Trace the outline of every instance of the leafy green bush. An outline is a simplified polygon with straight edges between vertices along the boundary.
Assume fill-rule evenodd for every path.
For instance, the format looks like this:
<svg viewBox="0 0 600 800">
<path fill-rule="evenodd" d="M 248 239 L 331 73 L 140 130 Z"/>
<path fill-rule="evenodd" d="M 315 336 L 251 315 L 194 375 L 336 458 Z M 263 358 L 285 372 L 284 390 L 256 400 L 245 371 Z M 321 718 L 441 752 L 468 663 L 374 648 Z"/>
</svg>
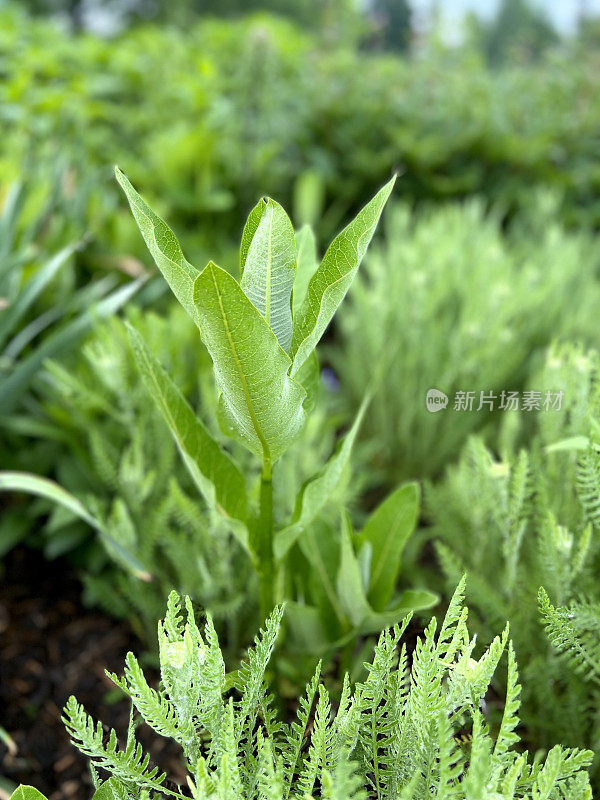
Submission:
<svg viewBox="0 0 600 800">
<path fill-rule="evenodd" d="M 509 800 L 513 798 L 592 799 L 585 769 L 591 762 L 591 752 L 553 747 L 544 761 L 513 749 L 520 742 L 517 734 L 520 687 L 515 657 L 506 629 L 476 661 L 474 654 L 477 639 L 468 634 L 463 581 L 454 595 L 438 634 L 434 618 L 417 644 L 410 660 L 405 644 L 398 646 L 410 618 L 381 634 L 364 679 L 353 689 L 346 675 L 341 702 L 335 712 L 327 690 L 319 681 L 319 666 L 299 701 L 296 719 L 289 725 L 278 720 L 273 696 L 269 693 L 266 673 L 283 614 L 280 607 L 273 612 L 237 672 L 227 674 L 213 621 L 208 615 L 203 636 L 196 623 L 191 602 L 172 593 L 164 621 L 159 627 L 161 682 L 158 692 L 149 685 L 134 654 L 128 653 L 124 676 L 109 675 L 132 701 L 132 716 L 124 748 L 114 730 L 105 735 L 101 723 L 95 723 L 73 696 L 66 705 L 63 719 L 76 746 L 90 758 L 97 788 L 96 798 L 183 797 L 188 787 L 196 800 L 218 797 L 275 800 L 315 797 L 345 800 L 360 798 L 463 798 L 467 800 Z M 152 764 L 135 737 L 136 725 L 143 722 L 181 746 L 188 774 L 186 787 L 174 784 Z M 501 723 L 495 736 L 491 736 L 485 716 L 485 698 L 492 677 L 508 644 L 508 691 Z"/>
<path fill-rule="evenodd" d="M 94 516 L 96 530 L 91 534 L 89 521 L 80 520 L 60 506 L 53 509 L 43 524 L 39 520 L 40 513 L 48 514 L 48 503 L 39 501 L 30 511 L 38 522 L 38 535 L 48 559 L 67 552 L 85 568 L 84 580 L 88 601 L 99 602 L 112 614 L 128 618 L 145 641 L 152 641 L 169 590 L 175 585 L 212 610 L 220 625 L 227 618 L 237 618 L 239 630 L 254 623 L 252 576 L 238 545 L 221 523 L 199 502 L 194 485 L 178 457 L 176 446 L 159 413 L 149 401 L 130 347 L 125 325 L 115 318 L 99 326 L 67 368 L 56 362 L 48 364 L 48 374 L 39 391 L 44 433 L 50 440 L 56 462 L 53 477 Z M 188 396 L 198 397 L 201 384 L 209 379 L 207 354 L 197 347 L 193 326 L 181 309 L 174 307 L 165 318 L 130 307 L 127 316 L 169 367 Z M 228 627 L 228 643 L 233 649 L 238 645 L 233 621 Z"/>
<path fill-rule="evenodd" d="M 177 452 L 175 441 L 142 382 L 124 322 L 114 318 L 98 326 L 67 365 L 51 361 L 37 388 L 38 406 L 24 452 L 32 452 L 34 457 L 20 465 L 34 471 L 40 463 L 51 463 L 53 478 L 88 511 L 95 525 L 52 501 L 40 500 L 18 510 L 29 545 L 40 545 L 49 560 L 65 553 L 82 569 L 87 602 L 99 603 L 111 614 L 128 618 L 144 641 L 153 646 L 155 629 L 172 586 L 211 610 L 220 632 L 226 632 L 227 646 L 232 653 L 248 641 L 245 631 L 255 629 L 257 622 L 257 586 L 250 563 L 218 515 L 212 515 L 198 497 L 197 490 Z M 216 401 L 209 355 L 199 344 L 197 330 L 183 309 L 175 304 L 165 317 L 131 307 L 126 312 L 127 322 L 136 328 L 194 406 L 202 409 L 209 422 L 216 418 Z M 275 488 L 275 506 L 284 515 L 292 515 L 298 488 L 319 469 L 334 449 L 337 419 L 316 408 L 298 442 L 294 443 L 289 458 L 280 464 Z M 252 460 L 241 447 L 233 446 L 237 460 L 252 470 Z M 335 494 L 349 502 L 350 488 L 342 481 Z M 338 522 L 335 510 L 321 521 Z M 360 481 L 353 482 L 352 493 L 356 492 Z"/>
<path fill-rule="evenodd" d="M 597 342 L 596 313 L 600 298 L 597 270 L 600 254 L 596 241 L 584 233 L 566 233 L 558 221 L 550 198 L 537 198 L 536 210 L 506 239 L 497 215 L 485 213 L 484 205 L 476 200 L 413 214 L 403 205 L 389 210 L 384 241 L 370 251 L 337 321 L 338 334 L 327 354 L 339 380 L 342 399 L 353 410 L 359 407 L 365 387 L 381 375 L 363 430 L 380 479 L 391 483 L 407 477 L 435 476 L 459 451 L 470 432 L 497 427 L 498 418 L 485 406 L 478 412 L 479 395 L 523 388 L 550 341 L 557 335 L 579 337 L 591 344 Z M 434 414 L 426 409 L 426 395 L 429 389 L 439 389 L 449 397 L 448 407 Z M 457 391 L 474 391 L 473 411 L 454 410 L 454 398 Z"/>
<path fill-rule="evenodd" d="M 434 540 L 448 589 L 465 568 L 469 572 L 471 607 L 483 642 L 490 640 L 499 619 L 510 619 L 516 653 L 525 677 L 522 717 L 532 746 L 548 747 L 554 740 L 597 749 L 600 739 L 600 704 L 589 669 L 573 669 L 572 663 L 587 664 L 595 651 L 591 644 L 597 636 L 598 572 L 600 565 L 600 543 L 598 537 L 600 470 L 598 453 L 599 363 L 597 354 L 571 345 L 552 348 L 535 384 L 564 392 L 562 411 L 535 411 L 535 436 L 528 450 L 515 448 L 519 431 L 519 412 L 507 412 L 503 437 L 504 456 L 500 460 L 476 437 L 468 443 L 457 465 L 450 467 L 443 481 L 426 489 L 426 516 L 433 525 L 422 533 L 429 540 Z M 572 661 L 562 658 L 546 638 L 538 607 L 538 594 L 545 623 L 556 649 L 571 651 Z M 433 572 L 427 569 L 429 580 L 435 582 Z"/>
</svg>

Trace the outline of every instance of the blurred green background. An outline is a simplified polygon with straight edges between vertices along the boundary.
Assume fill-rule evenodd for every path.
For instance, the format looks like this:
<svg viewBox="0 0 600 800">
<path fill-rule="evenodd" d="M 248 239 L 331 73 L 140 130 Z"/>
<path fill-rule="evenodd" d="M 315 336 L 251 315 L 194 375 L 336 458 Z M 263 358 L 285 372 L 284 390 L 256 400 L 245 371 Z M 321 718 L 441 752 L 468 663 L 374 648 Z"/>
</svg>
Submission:
<svg viewBox="0 0 600 800">
<path fill-rule="evenodd" d="M 169 588 L 174 586 L 213 610 L 233 651 L 246 641 L 254 620 L 252 576 L 233 539 L 210 526 L 169 435 L 139 381 L 120 316 L 140 329 L 195 407 L 214 403 L 210 365 L 191 323 L 176 307 L 154 267 L 112 174 L 116 162 L 176 233 L 190 262 L 201 268 L 210 257 L 235 273 L 241 226 L 258 197 L 268 193 L 288 209 L 296 227 L 312 224 L 320 250 L 395 170 L 399 175 L 392 203 L 357 278 L 321 348 L 322 405 L 275 485 L 283 509 L 293 504 L 293 489 L 325 461 L 385 362 L 385 370 L 359 437 L 353 474 L 342 499 L 358 523 L 399 480 L 424 479 L 435 502 L 422 519 L 442 538 L 460 542 L 468 523 L 447 524 L 441 509 L 455 501 L 450 465 L 468 480 L 469 452 L 481 457 L 483 444 L 464 449 L 470 434 L 479 434 L 496 458 L 509 460 L 537 436 L 535 416 L 426 411 L 425 394 L 432 386 L 445 392 L 523 390 L 552 372 L 551 342 L 575 341 L 574 371 L 588 348 L 599 348 L 600 266 L 600 0 L 496 0 L 27 0 L 0 2 L 0 468 L 26 470 L 55 480 L 91 509 L 106 537 L 50 502 L 0 494 L 0 560 L 19 542 L 40 549 L 47 560 L 66 555 L 80 572 L 87 602 L 129 619 L 138 635 L 150 643 Z M 425 533 L 409 547 L 407 579 L 448 592 Z M 536 746 L 578 737 L 551 720 L 530 738 Z M 118 540 L 156 580 L 144 584 L 110 545 Z M 504 579 L 482 556 L 479 568 L 482 586 Z M 528 624 L 539 629 L 534 585 L 529 586 Z M 580 735 L 584 744 L 595 743 L 600 725 Z M 571 420 L 562 427 L 575 437 L 584 431 Z M 490 526 L 472 524 L 475 540 Z M 582 367 L 582 383 L 598 380 Z"/>
</svg>

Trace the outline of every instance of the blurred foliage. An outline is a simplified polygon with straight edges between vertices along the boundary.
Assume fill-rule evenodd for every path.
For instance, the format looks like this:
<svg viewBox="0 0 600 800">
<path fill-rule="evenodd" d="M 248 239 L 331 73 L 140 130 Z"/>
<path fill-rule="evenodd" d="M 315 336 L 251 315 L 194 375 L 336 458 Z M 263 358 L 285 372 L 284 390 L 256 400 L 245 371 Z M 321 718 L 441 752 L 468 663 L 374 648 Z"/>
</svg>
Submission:
<svg viewBox="0 0 600 800">
<path fill-rule="evenodd" d="M 171 584 L 214 610 L 233 650 L 256 622 L 256 586 L 233 538 L 216 524 L 193 488 L 168 433 L 140 383 L 121 321 L 102 323 L 84 341 L 65 335 L 65 349 L 41 349 L 54 329 L 85 315 L 89 303 L 143 272 L 149 259 L 111 176 L 115 161 L 146 189 L 150 203 L 176 227 L 189 260 L 201 267 L 212 251 L 227 268 L 237 263 L 236 227 L 260 195 L 269 194 L 294 209 L 294 223 L 312 222 L 322 243 L 397 169 L 399 201 L 386 220 L 386 238 L 369 256 L 328 340 L 323 392 L 328 411 L 317 411 L 279 473 L 275 504 L 283 518 L 293 511 L 296 488 L 327 460 L 368 385 L 376 390 L 356 452 L 359 464 L 312 533 L 322 543 L 339 534 L 339 506 L 350 503 L 353 521 L 362 524 L 385 491 L 403 478 L 434 478 L 426 496 L 429 528 L 418 541 L 436 541 L 446 580 L 410 544 L 411 576 L 448 593 L 463 567 L 470 570 L 470 599 L 483 640 L 508 616 L 527 679 L 524 739 L 537 747 L 559 738 L 570 744 L 598 740 L 597 707 L 580 722 L 591 702 L 589 687 L 552 653 L 540 624 L 536 595 L 541 582 L 554 605 L 565 607 L 597 594 L 596 519 L 584 554 L 589 518 L 578 486 L 599 486 L 597 416 L 587 412 L 597 357 L 580 349 L 552 350 L 542 373 L 536 373 L 551 338 L 574 338 L 598 348 L 600 182 L 599 28 L 591 21 L 583 26 L 578 41 L 556 48 L 543 20 L 518 0 L 505 0 L 494 23 L 471 31 L 470 47 L 426 47 L 411 59 L 357 49 L 352 14 L 336 29 L 336 12 L 348 5 L 301 0 L 285 5 L 298 23 L 261 14 L 242 19 L 192 19 L 195 3 L 170 4 L 182 15 L 170 25 L 156 4 L 160 25 L 140 24 L 109 39 L 70 34 L 14 4 L 0 7 L 0 325 L 11 307 L 25 310 L 2 341 L 2 379 L 14 368 L 4 345 L 49 320 L 19 354 L 35 365 L 12 407 L 0 417 L 1 466 L 51 476 L 82 501 L 143 563 L 152 580 L 146 583 L 118 566 L 95 533 L 63 509 L 4 495 L 0 528 L 0 555 L 22 538 L 43 548 L 48 559 L 65 554 L 81 569 L 88 599 L 132 620 L 140 635 L 148 635 Z M 169 306 L 149 282 L 145 299 L 155 301 L 154 311 L 126 310 L 193 405 L 205 411 L 214 394 L 208 361 L 186 316 Z M 567 416 L 502 417 L 484 412 L 427 412 L 424 398 L 429 387 L 452 393 L 545 387 L 568 387 Z M 369 45 L 398 50 L 407 39 L 390 40 L 385 25 L 373 31 Z M 401 1 L 377 0 L 374 18 L 404 13 Z M 313 564 L 297 551 L 298 574 L 320 584 Z M 548 451 L 549 444 L 584 436 L 587 448 Z M 232 0 L 212 9 L 233 18 L 239 6 Z M 63 3 L 78 28 L 79 3 Z M 68 253 L 56 271 L 48 266 L 59 253 Z M 524 496 L 517 493 L 519 472 L 526 473 Z M 278 14 L 284 2 L 272 0 L 268 9 Z M 245 469 L 248 457 L 231 445 Z"/>
<path fill-rule="evenodd" d="M 21 429 L 20 468 L 49 476 L 83 504 L 107 535 L 103 536 L 67 509 L 43 498 L 12 504 L 0 523 L 0 539 L 9 547 L 25 536 L 29 545 L 41 547 L 48 560 L 67 555 L 75 566 L 82 568 L 87 602 L 100 605 L 112 614 L 129 619 L 139 636 L 150 644 L 168 591 L 174 586 L 189 593 L 202 607 L 210 608 L 233 656 L 243 646 L 258 623 L 258 585 L 252 564 L 219 514 L 210 512 L 191 479 L 168 428 L 142 381 L 123 322 L 114 318 L 99 325 L 73 358 L 50 362 L 38 380 L 35 400 Z M 216 420 L 216 401 L 211 363 L 193 324 L 181 308 L 172 306 L 166 317 L 130 306 L 126 318 L 141 334 L 194 407 L 200 408 L 204 420 Z M 316 409 L 303 433 L 277 472 L 274 488 L 278 523 L 282 524 L 294 511 L 298 489 L 326 461 L 334 448 L 339 419 Z M 319 533 L 337 523 L 342 502 L 353 498 L 364 484 L 359 476 L 349 487 L 348 476 L 341 480 L 319 520 Z M 249 478 L 257 478 L 255 462 L 244 448 L 233 443 L 230 447 Z M 298 551 L 291 581 L 301 568 L 307 571 L 306 559 Z M 299 661 L 287 669 L 293 678 L 298 678 Z M 216 422 L 210 432 L 218 436 Z"/>
<path fill-rule="evenodd" d="M 17 505 L 3 518 L 0 534 L 10 532 L 14 517 L 27 522 L 28 543 L 41 546 L 48 560 L 67 554 L 75 565 L 83 567 L 87 601 L 104 606 L 111 614 L 129 619 L 139 636 L 151 643 L 164 601 L 173 585 L 183 588 L 205 607 L 210 607 L 233 650 L 246 642 L 244 627 L 252 627 L 256 613 L 251 569 L 235 540 L 215 516 L 209 514 L 179 457 L 175 443 L 142 384 L 123 322 L 113 319 L 101 324 L 87 339 L 76 356 L 62 362 L 48 362 L 47 370 L 38 382 L 35 406 L 31 406 L 19 465 L 38 474 L 45 472 L 81 501 L 108 534 L 103 537 L 63 507 L 40 499 Z M 202 383 L 211 380 L 210 363 L 187 316 L 174 307 L 166 318 L 131 307 L 127 313 L 128 320 L 143 332 L 189 396 L 199 399 Z M 113 541 L 120 543 L 117 551 L 110 546 Z"/>
<path fill-rule="evenodd" d="M 234 17 L 259 11 L 286 17 L 309 29 L 320 29 L 339 36 L 361 27 L 361 15 L 353 0 L 178 0 L 174 3 L 170 0 L 91 0 L 20 0 L 31 13 L 38 15 L 51 15 L 68 21 L 73 32 L 94 26 L 94 19 L 108 18 L 111 28 L 121 28 L 146 20 L 183 28 L 190 25 L 202 16 Z"/>
<path fill-rule="evenodd" d="M 526 0 L 502 0 L 495 16 L 490 23 L 483 22 L 472 16 L 470 22 L 478 32 L 479 42 L 490 64 L 497 65 L 516 57 L 525 60 L 537 60 L 552 46 L 558 43 L 558 35 L 543 10 Z"/>
<path fill-rule="evenodd" d="M 485 428 L 492 439 L 500 418 L 485 405 L 478 411 L 480 394 L 522 389 L 554 336 L 578 337 L 590 344 L 598 344 L 597 309 L 600 303 L 600 250 L 596 239 L 584 231 L 568 233 L 556 219 L 556 197 L 530 194 L 530 211 L 504 232 L 499 213 L 487 213 L 479 200 L 411 213 L 405 205 L 392 209 L 386 219 L 384 244 L 377 242 L 369 252 L 339 316 L 337 332 L 328 355 L 340 385 L 340 400 L 349 407 L 348 416 L 356 412 L 367 384 L 376 386 L 374 398 L 362 430 L 374 483 L 438 475 L 446 463 L 456 457 L 468 434 Z M 425 407 L 428 389 L 438 389 L 450 397 L 447 409 L 433 414 Z M 457 391 L 474 392 L 473 411 L 454 410 L 454 396 Z"/>
<path fill-rule="evenodd" d="M 0 431 L 0 461 L 5 469 L 19 466 L 21 434 L 31 426 L 31 407 L 35 404 L 33 387 L 46 359 L 72 352 L 80 339 L 91 330 L 97 321 L 113 314 L 135 295 L 146 277 L 141 273 L 136 280 L 116 269 L 99 272 L 92 281 L 80 268 L 78 262 L 85 252 L 85 226 L 79 214 L 80 194 L 70 180 L 71 172 L 58 162 L 35 179 L 25 171 L 21 179 L 0 189 Z M 6 550 L 22 528 L 20 524 L 11 532 L 5 529 L 0 553 Z"/>
<path fill-rule="evenodd" d="M 323 209 L 316 228 L 321 241 L 330 236 L 341 220 L 362 205 L 393 168 L 402 173 L 397 190 L 411 200 L 460 198 L 475 192 L 502 205 L 507 216 L 527 205 L 530 186 L 542 183 L 560 187 L 564 194 L 562 213 L 567 223 L 600 222 L 600 168 L 597 160 L 600 113 L 593 57 L 573 58 L 570 52 L 538 65 L 512 66 L 496 72 L 486 70 L 476 51 L 442 51 L 412 61 L 358 52 L 346 46 L 327 46 L 283 20 L 261 16 L 235 21 L 205 20 L 182 29 L 141 26 L 108 41 L 85 35 L 69 37 L 45 21 L 33 21 L 21 10 L 11 6 L 0 15 L 0 181 L 12 180 L 24 154 L 69 157 L 75 184 L 87 187 L 79 209 L 96 238 L 88 259 L 97 261 L 125 253 L 140 256 L 143 252 L 110 180 L 111 163 L 119 162 L 134 181 L 143 179 L 151 202 L 180 231 L 192 262 L 203 263 L 210 247 L 228 248 L 237 221 L 265 192 L 291 207 L 298 175 L 318 175 Z"/>
<path fill-rule="evenodd" d="M 599 455 L 600 363 L 598 353 L 573 345 L 554 345 L 528 386 L 564 392 L 560 410 L 505 412 L 501 444 L 494 453 L 476 436 L 467 443 L 457 464 L 449 467 L 443 480 L 426 486 L 426 519 L 430 526 L 422 531 L 424 539 L 434 542 L 448 594 L 457 575 L 468 569 L 471 603 L 477 619 L 477 629 L 484 642 L 489 641 L 498 619 L 509 619 L 516 652 L 524 675 L 532 680 L 524 682 L 522 717 L 532 743 L 539 748 L 549 747 L 554 739 L 597 749 L 600 745 L 600 707 L 596 685 L 553 649 L 545 634 L 538 606 L 538 589 L 543 586 L 551 603 L 561 606 L 573 605 L 572 626 L 597 641 L 597 623 L 576 603 L 584 601 L 590 608 L 599 602 L 597 575 L 600 568 L 600 462 Z M 439 568 L 424 567 L 434 585 L 439 579 Z M 519 432 L 530 431 L 526 448 L 519 447 Z"/>
</svg>

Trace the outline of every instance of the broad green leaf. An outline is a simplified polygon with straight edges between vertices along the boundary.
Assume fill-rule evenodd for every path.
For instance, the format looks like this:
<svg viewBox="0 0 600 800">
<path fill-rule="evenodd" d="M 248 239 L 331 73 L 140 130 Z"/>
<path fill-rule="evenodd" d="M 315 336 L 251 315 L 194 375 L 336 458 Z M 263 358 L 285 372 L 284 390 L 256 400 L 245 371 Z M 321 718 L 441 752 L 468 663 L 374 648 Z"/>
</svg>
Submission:
<svg viewBox="0 0 600 800">
<path fill-rule="evenodd" d="M 399 614 L 403 616 L 413 611 L 421 611 L 435 606 L 439 601 L 439 596 L 431 591 L 415 589 L 417 590 L 406 590 L 394 598 L 391 604 L 393 609 L 391 612 L 380 612 L 376 615 L 383 617 L 388 613 L 396 615 Z"/>
<path fill-rule="evenodd" d="M 92 800 L 130 800 L 131 796 L 127 789 L 127 785 L 121 780 L 113 776 L 113 777 L 101 783 L 92 797 Z M 141 792 L 140 797 L 148 800 L 149 796 L 149 792 Z M 128 743 L 130 740 L 130 731 L 128 733 Z M 131 732 L 131 722 L 130 724 L 130 730 Z"/>
<path fill-rule="evenodd" d="M 323 625 L 323 614 L 320 608 L 291 601 L 286 601 L 285 616 L 287 628 L 286 633 L 286 643 L 289 639 L 290 659 L 296 654 L 309 655 L 314 658 L 331 658 L 345 646 L 355 639 L 356 635 L 354 629 L 347 630 L 347 619 L 346 621 L 346 632 L 333 638 Z"/>
<path fill-rule="evenodd" d="M 295 319 L 291 353 L 294 360 L 292 371 L 292 376 L 296 374 L 310 353 L 316 346 L 347 292 L 362 260 L 373 235 L 382 212 L 395 182 L 395 175 L 359 213 L 355 218 L 333 241 L 328 248 L 322 261 L 308 284 L 307 295 L 300 313 Z"/>
<path fill-rule="evenodd" d="M 346 435 L 339 450 L 327 463 L 321 473 L 306 483 L 302 489 L 297 504 L 296 519 L 288 526 L 276 533 L 274 540 L 274 551 L 276 559 L 281 560 L 307 527 L 316 517 L 342 482 L 351 454 L 354 442 L 368 402 L 366 399 L 362 405 L 351 428 Z"/>
<path fill-rule="evenodd" d="M 21 785 L 10 795 L 10 800 L 46 800 L 46 797 L 36 789 L 27 785 Z"/>
<path fill-rule="evenodd" d="M 248 247 L 240 282 L 242 290 L 260 312 L 273 331 L 282 349 L 288 352 L 291 344 L 292 326 L 291 296 L 296 272 L 296 250 L 293 226 L 282 206 L 269 198 L 264 205 L 261 216 Z"/>
<path fill-rule="evenodd" d="M 305 416 L 303 405 L 306 394 L 303 388 L 288 375 L 292 363 L 287 355 L 280 347 L 274 334 L 261 314 L 246 296 L 234 278 L 211 261 L 196 280 L 194 288 L 196 319 L 203 341 L 213 359 L 216 381 L 221 394 L 221 405 L 230 427 L 234 428 L 248 447 L 268 463 L 274 463 L 289 446 L 304 424 Z"/>
<path fill-rule="evenodd" d="M 115 174 L 118 181 L 125 193 L 138 226 L 148 248 L 157 266 L 163 275 L 176 297 L 191 317 L 195 319 L 195 313 L 193 301 L 193 284 L 200 271 L 186 260 L 174 234 L 161 218 L 156 215 L 135 190 L 127 178 L 116 166 Z"/>
<path fill-rule="evenodd" d="M 317 248 L 315 235 L 310 225 L 305 224 L 296 234 L 297 268 L 293 291 L 293 309 L 294 317 L 300 313 L 303 304 L 305 300 L 309 283 L 317 268 L 318 264 Z"/>
<path fill-rule="evenodd" d="M 127 550 L 113 537 L 100 520 L 90 513 L 78 499 L 53 481 L 29 473 L 4 471 L 0 473 L 0 491 L 12 491 L 29 493 L 49 500 L 62 506 L 80 518 L 96 530 L 106 548 L 114 557 L 120 563 L 137 577 L 143 580 L 150 581 L 151 577 L 139 560 Z"/>
<path fill-rule="evenodd" d="M 242 278 L 250 245 L 266 208 L 268 198 L 261 198 L 251 211 L 248 217 L 243 230 L 240 248 L 239 270 L 240 280 Z"/>
<path fill-rule="evenodd" d="M 236 465 L 220 447 L 194 413 L 179 389 L 148 348 L 140 334 L 128 324 L 128 332 L 134 353 L 145 384 L 164 417 L 169 427 L 191 476 L 211 507 L 216 507 L 224 516 L 244 523 L 247 515 L 246 504 L 246 487 L 244 478 Z M 243 539 L 242 544 L 248 547 L 248 537 L 246 527 L 234 525 L 234 532 Z"/>
<path fill-rule="evenodd" d="M 584 436 L 575 436 L 560 440 L 550 445 L 546 446 L 545 451 L 549 453 L 567 451 L 579 451 L 586 450 L 589 446 L 590 441 L 588 437 Z"/>
<path fill-rule="evenodd" d="M 410 483 L 399 488 L 385 499 L 373 512 L 358 537 L 358 546 L 359 550 L 366 546 L 371 548 L 370 576 L 368 594 L 369 601 L 374 609 L 382 611 L 386 608 L 393 594 L 401 562 L 401 555 L 407 540 L 417 524 L 420 501 L 419 487 L 417 483 Z"/>
<path fill-rule="evenodd" d="M 105 781 L 97 788 L 92 797 L 92 800 L 117 800 L 118 794 L 114 791 L 113 786 L 113 778 Z"/>
<path fill-rule="evenodd" d="M 414 610 L 430 607 L 437 601 L 436 596 L 426 591 L 408 591 L 401 595 L 394 608 L 387 611 L 377 612 L 372 609 L 365 594 L 358 561 L 354 551 L 352 526 L 348 517 L 345 513 L 342 518 L 342 532 L 340 562 L 337 578 L 337 590 L 340 603 L 357 632 L 364 634 L 376 633 L 399 622 Z"/>
</svg>

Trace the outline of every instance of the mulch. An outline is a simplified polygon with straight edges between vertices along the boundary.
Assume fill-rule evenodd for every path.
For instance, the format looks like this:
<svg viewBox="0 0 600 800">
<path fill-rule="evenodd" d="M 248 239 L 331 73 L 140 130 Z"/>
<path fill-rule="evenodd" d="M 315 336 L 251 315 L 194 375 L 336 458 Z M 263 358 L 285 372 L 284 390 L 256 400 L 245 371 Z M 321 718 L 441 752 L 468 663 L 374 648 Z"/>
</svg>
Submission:
<svg viewBox="0 0 600 800">
<path fill-rule="evenodd" d="M 120 737 L 126 734 L 129 718 L 129 706 L 126 699 L 110 702 L 113 685 L 104 672 L 105 668 L 121 674 L 127 650 L 140 653 L 144 650 L 127 624 L 113 619 L 98 611 L 84 608 L 81 602 L 81 584 L 65 560 L 45 561 L 39 552 L 17 548 L 5 558 L 0 594 L 0 724 L 11 737 L 14 747 L 0 742 L 0 776 L 13 782 L 33 785 L 52 800 L 88 800 L 93 792 L 87 761 L 71 744 L 60 719 L 62 708 L 70 695 L 74 694 L 90 714 L 116 730 Z M 136 734 L 161 768 L 174 778 L 178 779 L 179 748 L 143 727 Z M 148 671 L 150 683 L 157 684 L 157 674 Z"/>
</svg>

